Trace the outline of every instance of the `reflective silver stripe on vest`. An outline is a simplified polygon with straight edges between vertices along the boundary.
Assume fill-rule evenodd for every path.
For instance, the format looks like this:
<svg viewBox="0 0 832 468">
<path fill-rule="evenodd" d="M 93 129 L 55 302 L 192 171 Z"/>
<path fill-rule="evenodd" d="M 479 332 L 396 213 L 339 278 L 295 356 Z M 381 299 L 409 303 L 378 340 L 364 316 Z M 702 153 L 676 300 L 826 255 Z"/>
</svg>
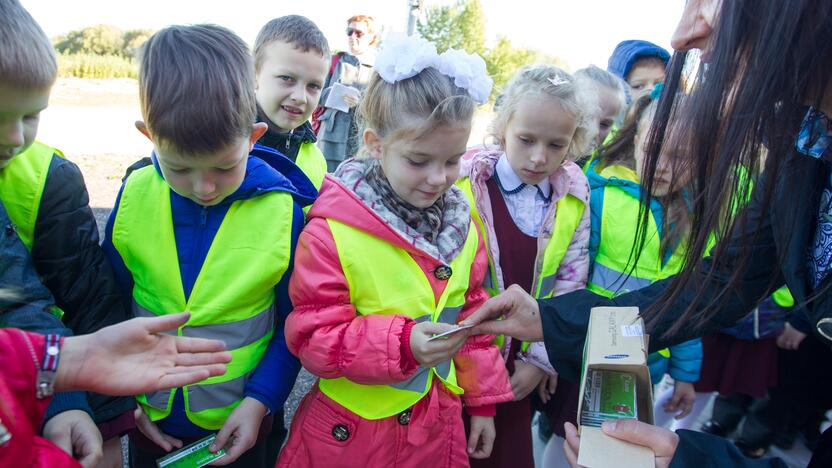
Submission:
<svg viewBox="0 0 832 468">
<path fill-rule="evenodd" d="M 421 393 L 425 390 L 430 373 L 430 368 L 420 366 L 412 377 L 404 381 L 392 384 L 389 386 L 402 390 L 406 390 Z M 437 323 L 442 323 L 455 324 L 459 314 L 462 309 L 462 305 L 455 307 L 447 307 L 443 309 L 438 318 Z M 443 379 L 447 379 L 450 372 L 450 360 L 438 364 L 433 368 Z M 419 323 L 429 320 L 430 316 L 426 315 L 415 319 Z"/>
<path fill-rule="evenodd" d="M 191 327 L 187 326 L 182 329 L 182 336 L 219 340 L 225 342 L 227 350 L 233 350 L 249 345 L 261 339 L 274 329 L 275 306 L 273 305 L 254 316 L 243 320 L 227 323 L 196 326 Z M 132 306 L 135 317 L 153 317 L 157 316 L 134 301 Z M 176 330 L 165 334 L 176 335 Z"/>
<path fill-rule="evenodd" d="M 166 411 L 171 389 L 150 393 L 145 395 L 146 399 L 148 405 L 161 411 Z"/>
<path fill-rule="evenodd" d="M 542 278 L 540 281 L 540 292 L 539 294 L 541 298 L 544 298 L 554 291 L 556 280 L 557 282 L 557 275 L 553 274 Z"/>
<path fill-rule="evenodd" d="M 593 271 L 590 280 L 591 283 L 604 289 L 611 292 L 625 292 L 638 290 L 650 285 L 653 281 L 649 279 L 632 276 L 609 268 L 600 263 L 596 262 L 593 267 Z"/>
<path fill-rule="evenodd" d="M 486 274 L 483 281 L 483 286 L 485 289 L 489 289 L 493 290 L 496 289 L 496 286 L 492 272 L 492 268 L 490 264 L 486 270 Z"/>
<path fill-rule="evenodd" d="M 194 385 L 187 387 L 188 395 L 188 406 L 191 412 L 198 412 L 214 408 L 224 408 L 240 400 L 244 394 L 245 386 L 250 377 L 254 371 L 232 380 L 210 384 Z"/>
</svg>

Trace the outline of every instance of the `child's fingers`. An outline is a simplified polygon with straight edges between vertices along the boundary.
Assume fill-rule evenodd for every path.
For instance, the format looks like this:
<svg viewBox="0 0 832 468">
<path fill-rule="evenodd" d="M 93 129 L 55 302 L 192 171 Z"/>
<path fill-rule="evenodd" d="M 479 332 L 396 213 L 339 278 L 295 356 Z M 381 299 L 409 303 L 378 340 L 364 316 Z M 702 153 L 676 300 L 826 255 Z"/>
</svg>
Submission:
<svg viewBox="0 0 832 468">
<path fill-rule="evenodd" d="M 468 441 L 467 448 L 469 455 L 473 455 L 476 451 L 480 436 L 483 428 L 479 425 L 472 424 L 470 430 Z"/>
<path fill-rule="evenodd" d="M 553 394 L 555 393 L 557 389 L 558 379 L 558 375 L 557 374 L 548 376 L 548 380 L 547 385 L 549 394 Z"/>
<path fill-rule="evenodd" d="M 471 454 L 471 458 L 480 459 L 485 459 L 489 457 L 491 453 L 493 447 L 494 439 L 494 434 L 489 431 L 484 430 L 480 434 L 479 440 L 477 444 L 477 449 Z"/>
<path fill-rule="evenodd" d="M 225 422 L 220 430 L 217 434 L 215 439 L 209 449 L 212 452 L 216 452 L 222 448 L 226 447 L 229 439 L 237 428 L 237 424 L 234 424 L 233 419 L 230 419 Z M 227 453 L 226 457 L 228 457 L 229 449 Z"/>
</svg>

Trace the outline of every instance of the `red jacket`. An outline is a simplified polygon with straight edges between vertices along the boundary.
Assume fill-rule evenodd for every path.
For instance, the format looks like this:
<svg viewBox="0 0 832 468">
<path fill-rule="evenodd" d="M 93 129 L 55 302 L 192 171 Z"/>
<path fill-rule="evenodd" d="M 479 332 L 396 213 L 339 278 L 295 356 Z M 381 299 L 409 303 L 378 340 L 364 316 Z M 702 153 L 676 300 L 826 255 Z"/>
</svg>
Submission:
<svg viewBox="0 0 832 468">
<path fill-rule="evenodd" d="M 327 176 L 320 191 L 319 197 L 309 212 L 309 222 L 300 236 L 295 254 L 294 270 L 290 283 L 290 295 L 295 308 L 287 320 L 285 330 L 288 347 L 311 373 L 324 378 L 345 377 L 355 382 L 365 384 L 389 384 L 404 381 L 413 375 L 419 366 L 409 348 L 409 333 L 415 321 L 403 315 L 358 315 L 350 300 L 348 283 L 342 270 L 335 244 L 326 219 L 331 218 L 365 231 L 408 251 L 424 272 L 438 301 L 447 282 L 436 279 L 431 272 L 442 263 L 418 248 L 395 230 L 352 191 L 331 176 Z M 493 405 L 513 398 L 506 370 L 498 348 L 493 343 L 494 335 L 477 335 L 469 338 L 454 359 L 459 386 L 465 390 L 462 399 L 469 413 L 480 415 L 494 415 Z M 484 242 L 480 239 L 464 307 L 457 320 L 465 319 L 489 298 L 481 286 L 488 266 Z"/>
<path fill-rule="evenodd" d="M 35 385 L 38 366 L 42 360 L 44 351 L 44 336 L 28 333 L 15 329 L 0 329 L 0 389 L 0 422 L 12 435 L 11 439 L 0 446 L 0 466 L 53 467 L 81 467 L 79 463 L 57 446 L 38 435 L 43 419 L 44 412 L 51 398 L 37 399 Z"/>
</svg>

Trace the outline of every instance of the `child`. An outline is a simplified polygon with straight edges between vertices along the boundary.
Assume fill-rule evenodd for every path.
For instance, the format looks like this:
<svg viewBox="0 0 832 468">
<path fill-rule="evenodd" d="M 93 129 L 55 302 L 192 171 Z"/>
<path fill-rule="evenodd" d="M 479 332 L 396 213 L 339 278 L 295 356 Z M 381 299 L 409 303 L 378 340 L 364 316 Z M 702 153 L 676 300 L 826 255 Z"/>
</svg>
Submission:
<svg viewBox="0 0 832 468">
<path fill-rule="evenodd" d="M 497 147 L 482 149 L 465 157 L 461 172 L 463 177 L 458 183 L 469 198 L 474 218 L 488 246 L 490 268 L 486 286 L 493 296 L 512 284 L 517 284 L 536 297 L 549 297 L 585 287 L 588 269 L 587 247 L 589 237 L 588 182 L 580 169 L 572 160 L 583 153 L 591 131 L 590 106 L 574 79 L 565 72 L 553 66 L 540 65 L 521 69 L 504 89 L 502 102 L 491 128 Z M 537 388 L 545 401 L 557 383 L 557 375 L 550 365 L 542 342 L 528 346 L 504 336 L 503 348 L 515 401 L 498 405 L 495 424 L 499 431 L 489 460 L 472 460 L 472 466 L 501 466 L 534 467 L 532 441 L 530 432 L 532 412 L 529 396 Z"/>
<path fill-rule="evenodd" d="M 40 113 L 47 107 L 51 89 L 57 75 L 56 56 L 49 40 L 35 21 L 17 0 L 0 2 L 0 79 L 0 199 L 11 222 L 3 225 L 8 235 L 17 235 L 26 247 L 39 277 L 54 298 L 57 307 L 52 310 L 74 334 L 86 334 L 127 319 L 129 312 L 122 301 L 115 278 L 99 245 L 97 224 L 88 203 L 88 196 L 80 170 L 58 150 L 36 141 Z M 102 424 L 103 439 L 118 443 L 117 435 L 131 426 L 134 403 L 131 399 L 90 394 L 87 401 L 82 393 L 60 395 L 48 409 L 43 432 L 50 439 L 75 440 L 75 444 L 61 443 L 66 448 L 75 447 L 77 456 L 83 456 L 85 450 L 96 446 L 94 452 L 100 455 L 102 436 L 90 416 L 94 414 L 96 422 Z"/>
<path fill-rule="evenodd" d="M 642 96 L 651 92 L 656 84 L 665 82 L 666 68 L 671 55 L 663 48 L 650 42 L 641 40 L 625 40 L 617 45 L 608 61 L 608 71 L 614 74 L 627 83 L 628 87 L 628 104 Z"/>
<path fill-rule="evenodd" d="M 676 273 L 681 268 L 685 250 L 684 240 L 691 219 L 683 188 L 687 178 L 679 171 L 675 171 L 668 154 L 664 153 L 654 175 L 653 198 L 650 202 L 648 226 L 637 262 L 633 268 L 633 247 L 637 246 L 640 238 L 636 229 L 642 207 L 641 198 L 645 144 L 661 87 L 657 87 L 651 95 L 643 96 L 635 101 L 617 137 L 601 150 L 601 160 L 592 163 L 587 173 L 591 187 L 592 231 L 590 241 L 590 255 L 592 263 L 588 289 L 609 297 L 639 289 Z M 695 397 L 693 385 L 699 378 L 702 361 L 702 341 L 698 338 L 649 355 L 648 360 L 652 383 L 657 384 L 667 374 L 675 381 L 672 397 L 661 400 L 655 409 L 656 419 L 661 419 L 661 413 L 674 413 L 678 419 L 690 413 Z"/>
<path fill-rule="evenodd" d="M 626 93 L 621 81 L 614 75 L 593 65 L 574 72 L 574 77 L 583 86 L 590 86 L 597 98 L 598 108 L 596 137 L 591 148 L 593 152 L 603 144 L 612 140 L 617 132 L 615 121 L 626 107 Z"/>
<path fill-rule="evenodd" d="M 258 143 L 276 150 L 289 158 L 310 178 L 317 190 L 320 186 L 327 171 L 327 165 L 322 152 L 315 146 L 316 138 L 309 120 L 318 103 L 329 68 L 330 49 L 325 36 L 312 21 L 300 15 L 288 15 L 269 21 L 259 32 L 255 41 L 254 52 L 256 80 L 257 120 L 268 124 L 268 129 Z"/>
<path fill-rule="evenodd" d="M 219 430 L 212 452 L 226 446 L 226 461 L 238 466 L 262 466 L 266 457 L 265 437 L 270 423 L 281 424 L 280 412 L 300 367 L 285 347 L 281 322 L 291 307 L 286 293 L 294 246 L 303 222 L 301 206 L 309 203 L 316 193 L 310 182 L 294 164 L 268 148 L 251 149 L 268 126 L 255 122 L 256 108 L 252 59 L 244 42 L 225 28 L 212 25 L 171 26 L 154 34 L 145 45 L 140 63 L 139 82 L 143 122 L 136 122 L 137 129 L 154 143 L 153 165 L 138 169 L 127 177 L 107 224 L 105 248 L 123 288 L 139 317 L 190 311 L 190 321 L 178 331 L 183 336 L 210 337 L 223 340 L 234 358 L 226 374 L 191 386 L 138 396 L 137 431 L 130 435 L 133 466 L 154 466 L 158 456 Z"/>
<path fill-rule="evenodd" d="M 467 336 L 465 331 L 441 340 L 427 341 L 431 335 L 453 329 L 452 325 L 468 316 L 489 297 L 482 284 L 487 268 L 486 254 L 463 193 L 454 184 L 471 129 L 474 106 L 487 100 L 491 85 L 482 58 L 452 49 L 438 57 L 434 46 L 421 38 L 387 38 L 360 109 L 366 125 L 363 135 L 368 157 L 348 160 L 326 179 L 300 240 L 289 292 L 295 306 L 287 322 L 287 343 L 307 369 L 322 378 L 300 404 L 278 466 L 332 466 L 334 459 L 350 466 L 382 467 L 393 466 L 467 466 L 469 457 L 488 457 L 494 435 L 494 405 L 513 398 L 494 335 Z M 471 436 L 466 445 L 461 406 L 472 416 Z"/>
</svg>

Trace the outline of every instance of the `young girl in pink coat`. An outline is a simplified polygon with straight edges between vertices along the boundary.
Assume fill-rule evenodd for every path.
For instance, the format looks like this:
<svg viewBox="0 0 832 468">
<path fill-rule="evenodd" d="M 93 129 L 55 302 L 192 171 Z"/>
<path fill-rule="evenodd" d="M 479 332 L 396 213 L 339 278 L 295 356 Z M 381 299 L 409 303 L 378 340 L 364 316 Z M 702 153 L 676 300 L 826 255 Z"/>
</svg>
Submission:
<svg viewBox="0 0 832 468">
<path fill-rule="evenodd" d="M 495 405 L 513 398 L 502 358 L 492 335 L 469 336 L 465 330 L 430 342 L 431 336 L 451 330 L 489 298 L 482 286 L 487 267 L 485 245 L 472 221 L 466 197 L 454 184 L 471 129 L 474 107 L 487 99 L 491 85 L 482 58 L 453 50 L 437 55 L 433 45 L 419 38 L 387 38 L 360 108 L 366 127 L 363 135 L 367 157 L 345 161 L 332 176 L 326 178 L 297 246 L 289 292 L 295 308 L 286 322 L 286 343 L 310 372 L 322 378 L 302 402 L 292 424 L 289 437 L 278 462 L 279 466 L 350 466 L 371 467 L 405 466 L 446 467 L 468 466 L 468 457 L 488 457 L 494 437 Z M 467 442 L 462 419 L 463 408 L 471 417 L 471 432 Z"/>
<path fill-rule="evenodd" d="M 492 270 L 492 293 L 500 292 L 516 283 L 531 294 L 542 298 L 585 288 L 589 266 L 588 245 L 590 232 L 587 178 L 573 160 L 584 153 L 593 135 L 592 119 L 595 103 L 568 73 L 554 66 L 537 65 L 521 68 L 503 90 L 502 101 L 490 129 L 495 144 L 469 151 L 463 159 L 460 187 L 471 187 L 468 193 L 485 236 Z M 550 364 L 542 342 L 526 346 L 505 336 L 503 350 L 515 401 L 498 405 L 495 421 L 498 433 L 490 459 L 472 461 L 472 467 L 501 467 L 534 468 L 531 430 L 532 406 L 529 396 L 536 392 L 543 402 L 547 402 L 557 386 L 557 374 Z M 547 261 L 547 255 L 559 257 L 557 261 Z"/>
</svg>

